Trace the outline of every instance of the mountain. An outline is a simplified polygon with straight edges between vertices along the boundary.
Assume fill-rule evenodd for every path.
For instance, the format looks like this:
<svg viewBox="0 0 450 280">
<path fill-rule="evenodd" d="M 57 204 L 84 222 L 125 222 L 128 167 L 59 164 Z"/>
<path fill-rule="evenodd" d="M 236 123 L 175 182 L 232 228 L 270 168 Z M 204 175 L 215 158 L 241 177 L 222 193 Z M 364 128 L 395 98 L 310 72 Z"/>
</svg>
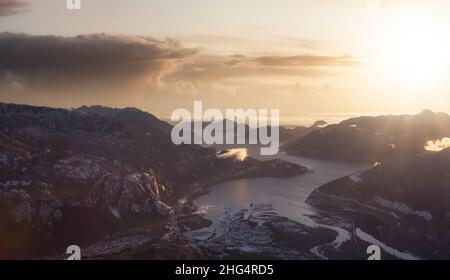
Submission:
<svg viewBox="0 0 450 280">
<path fill-rule="evenodd" d="M 450 253 L 450 148 L 440 152 L 426 153 L 415 155 L 398 155 L 381 162 L 365 171 L 342 178 L 321 186 L 310 195 L 307 202 L 319 208 L 352 221 L 353 225 L 376 238 L 405 251 L 413 252 L 419 257 L 449 259 Z"/>
<path fill-rule="evenodd" d="M 287 128 L 283 126 L 280 126 L 280 141 L 281 143 L 296 140 L 318 129 L 325 127 L 328 123 L 322 120 L 320 120 L 315 122 L 310 126 L 296 126 L 292 128 Z"/>
<path fill-rule="evenodd" d="M 426 110 L 420 114 L 414 115 L 402 115 L 396 116 L 390 115 L 374 117 L 359 117 L 346 120 L 338 124 L 330 125 L 314 131 L 299 139 L 288 143 L 282 147 L 289 153 L 309 157 L 338 160 L 353 161 L 372 162 L 381 160 L 393 155 L 402 154 L 418 154 L 426 151 L 425 146 L 427 142 L 441 139 L 446 137 L 450 137 L 450 115 L 443 113 L 436 113 Z"/>
<path fill-rule="evenodd" d="M 284 143 L 298 139 L 317 129 L 324 127 L 327 123 L 321 120 L 316 122 L 310 126 L 299 126 L 291 127 L 279 126 L 279 131 L 280 143 Z M 243 137 L 246 141 L 246 143 L 249 143 L 249 136 L 250 130 L 254 132 L 258 135 L 260 129 L 251 127 L 247 124 L 239 124 L 228 119 L 222 121 L 221 127 L 234 126 L 234 141 L 236 144 L 236 139 L 242 134 L 238 134 L 238 126 L 244 126 L 245 136 Z M 193 140 L 194 134 L 194 130 L 193 130 L 195 123 L 199 123 L 192 120 L 191 125 L 191 129 L 190 133 Z M 207 126 L 213 122 L 201 122 L 201 126 L 203 129 Z M 227 138 L 226 131 L 222 129 L 223 137 L 223 142 L 225 143 Z M 271 126 L 268 126 L 269 136 L 271 130 Z M 176 125 L 172 121 L 171 124 Z"/>
<path fill-rule="evenodd" d="M 126 123 L 128 127 L 131 127 L 131 131 L 148 133 L 150 131 L 161 131 L 165 135 L 170 132 L 172 126 L 165 122 L 158 119 L 158 118 L 147 112 L 145 112 L 135 108 L 122 108 L 124 109 L 111 108 L 97 105 L 95 106 L 82 106 L 76 109 L 76 111 L 84 112 L 90 115 L 96 115 L 115 121 Z"/>
<path fill-rule="evenodd" d="M 201 192 L 208 186 L 226 179 L 265 176 L 293 176 L 308 172 L 304 167 L 282 161 L 261 162 L 251 158 L 237 158 L 233 152 L 219 152 L 193 145 L 176 146 L 171 142 L 170 135 L 171 126 L 148 113 L 133 108 L 117 109 L 98 106 L 86 107 L 71 110 L 0 103 L 0 249 L 0 258 L 31 258 L 64 251 L 68 244 L 87 244 L 103 240 L 109 235 L 128 230 L 132 227 L 149 225 L 152 238 L 160 233 L 160 229 L 154 225 L 173 217 L 188 197 Z"/>
</svg>

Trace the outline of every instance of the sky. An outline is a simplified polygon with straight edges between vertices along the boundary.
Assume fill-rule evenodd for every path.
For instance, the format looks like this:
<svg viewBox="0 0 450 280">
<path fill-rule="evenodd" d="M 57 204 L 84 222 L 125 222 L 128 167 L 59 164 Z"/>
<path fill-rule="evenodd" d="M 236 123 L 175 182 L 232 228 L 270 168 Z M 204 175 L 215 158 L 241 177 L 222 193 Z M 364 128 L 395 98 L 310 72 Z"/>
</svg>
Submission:
<svg viewBox="0 0 450 280">
<path fill-rule="evenodd" d="M 117 107 L 131 106 L 146 110 L 160 116 L 168 116 L 175 108 L 192 108 L 193 100 L 203 100 L 204 107 L 225 108 L 278 108 L 283 118 L 313 115 L 347 115 L 420 112 L 425 109 L 450 112 L 450 2 L 445 0 L 230 0 L 167 0 L 163 1 L 141 0 L 81 0 L 82 10 L 67 10 L 65 0 L 0 0 L 0 101 L 67 108 L 95 104 Z"/>
</svg>

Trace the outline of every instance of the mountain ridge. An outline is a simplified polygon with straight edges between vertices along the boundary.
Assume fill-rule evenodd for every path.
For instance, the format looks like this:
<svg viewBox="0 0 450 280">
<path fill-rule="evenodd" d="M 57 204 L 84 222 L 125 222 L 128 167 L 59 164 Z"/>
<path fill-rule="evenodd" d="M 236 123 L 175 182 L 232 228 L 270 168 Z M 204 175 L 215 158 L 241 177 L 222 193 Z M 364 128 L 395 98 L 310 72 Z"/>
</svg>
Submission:
<svg viewBox="0 0 450 280">
<path fill-rule="evenodd" d="M 430 110 L 424 110 L 422 113 L 414 115 L 386 115 L 373 117 L 367 116 L 353 118 L 315 130 L 299 139 L 286 144 L 281 148 L 291 154 L 317 158 L 348 161 L 373 162 L 382 160 L 396 154 L 416 154 L 426 152 L 425 146 L 428 140 L 438 140 L 446 137 L 450 137 L 450 115 L 443 113 L 435 113 Z"/>
<path fill-rule="evenodd" d="M 69 243 L 88 244 L 115 232 L 125 230 L 138 224 L 150 226 L 174 216 L 187 202 L 183 198 L 204 189 L 211 184 L 231 178 L 302 175 L 308 170 L 299 165 L 281 161 L 262 162 L 251 158 L 240 160 L 234 157 L 223 157 L 215 150 L 193 145 L 176 145 L 171 142 L 169 125 L 160 121 L 152 115 L 136 109 L 114 109 L 103 107 L 83 107 L 71 110 L 0 103 L 0 234 L 5 237 L 0 240 L 1 247 L 0 258 L 25 258 L 46 255 L 54 250 L 61 251 Z M 158 230 L 151 230 L 156 237 Z"/>
<path fill-rule="evenodd" d="M 334 215 L 351 221 L 355 227 L 361 228 L 375 237 L 386 241 L 405 251 L 413 252 L 425 258 L 449 258 L 448 251 L 450 247 L 450 198 L 450 188 L 448 183 L 450 179 L 450 147 L 439 152 L 432 152 L 413 155 L 397 155 L 387 159 L 359 173 L 346 176 L 323 185 L 316 189 L 307 199 L 307 203 L 326 211 L 332 211 Z"/>
</svg>

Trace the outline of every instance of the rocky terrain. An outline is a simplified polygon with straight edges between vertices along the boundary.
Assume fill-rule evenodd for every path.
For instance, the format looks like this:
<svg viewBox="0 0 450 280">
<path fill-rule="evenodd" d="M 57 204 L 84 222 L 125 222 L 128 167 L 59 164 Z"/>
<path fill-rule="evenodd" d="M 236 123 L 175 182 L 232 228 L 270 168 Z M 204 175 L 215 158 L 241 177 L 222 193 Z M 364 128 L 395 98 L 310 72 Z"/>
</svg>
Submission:
<svg viewBox="0 0 450 280">
<path fill-rule="evenodd" d="M 305 225 L 277 215 L 274 208 L 269 204 L 258 204 L 251 205 L 249 209 L 243 209 L 235 207 L 229 207 L 220 219 L 220 224 L 216 227 L 208 227 L 197 230 L 189 231 L 185 231 L 185 236 L 192 238 L 196 240 L 195 245 L 200 248 L 213 259 L 320 259 L 313 251 L 318 245 L 330 243 L 336 238 L 336 233 L 329 229 L 317 227 L 309 227 Z"/>
<path fill-rule="evenodd" d="M 374 117 L 359 117 L 346 120 L 338 124 L 330 125 L 313 131 L 301 138 L 288 143 L 282 148 L 289 153 L 296 155 L 325 159 L 350 161 L 373 162 L 382 160 L 394 155 L 405 154 L 418 154 L 426 151 L 425 147 L 428 141 L 440 140 L 450 136 L 450 115 L 443 113 L 436 113 L 427 110 L 417 115 L 390 115 Z"/>
<path fill-rule="evenodd" d="M 413 252 L 416 256 L 429 259 L 449 259 L 450 253 L 450 148 L 440 152 L 426 153 L 415 155 L 398 155 L 377 164 L 363 172 L 345 177 L 321 186 L 310 195 L 307 202 L 326 211 L 336 217 L 342 217 L 372 236 L 403 251 Z"/>
<path fill-rule="evenodd" d="M 224 151 L 192 145 L 175 146 L 170 139 L 170 125 L 149 114 L 133 108 L 117 109 L 95 106 L 69 110 L 0 103 L 0 249 L 0 259 L 29 258 L 63 258 L 68 245 L 76 244 L 82 247 L 83 259 L 362 259 L 368 245 L 377 244 L 383 249 L 383 259 L 450 258 L 449 213 L 450 149 L 434 152 L 425 151 L 424 142 L 445 137 L 448 133 L 444 127 L 448 116 L 427 111 L 415 116 L 356 118 L 323 128 L 317 127 L 299 141 L 326 140 L 319 135 L 328 135 L 330 144 L 316 156 L 352 160 L 372 160 L 387 157 L 363 172 L 344 177 L 319 187 L 306 200 L 317 209 L 317 214 L 304 216 L 304 223 L 279 216 L 271 204 L 249 205 L 248 209 L 229 207 L 218 222 L 205 219 L 190 199 L 207 192 L 208 187 L 221 181 L 252 177 L 285 177 L 301 175 L 311 171 L 302 166 L 277 159 L 261 161 L 248 157 L 246 150 L 234 149 Z M 345 130 L 358 139 L 354 157 L 348 157 L 346 152 L 322 153 L 331 147 L 352 148 L 330 136 L 344 134 Z M 364 138 L 378 134 L 375 153 L 366 153 L 368 145 L 362 145 Z M 389 152 L 382 152 L 384 143 L 392 141 Z M 406 124 L 410 129 L 401 129 L 398 123 Z M 378 130 L 382 123 L 385 129 Z"/>
<path fill-rule="evenodd" d="M 291 220 L 278 214 L 271 204 L 253 204 L 246 208 L 231 206 L 227 208 L 219 218 L 218 223 L 210 221 L 204 218 L 202 213 L 195 211 L 196 207 L 188 203 L 183 206 L 183 210 L 162 226 L 151 229 L 135 229 L 119 236 L 111 236 L 107 239 L 88 246 L 82 247 L 83 259 L 179 259 L 186 260 L 201 259 L 230 260 L 242 259 L 247 260 L 268 260 L 272 259 L 291 260 L 321 260 L 338 259 L 347 260 L 351 259 L 364 260 L 369 256 L 366 252 L 369 245 L 378 245 L 382 250 L 382 260 L 399 259 L 414 260 L 419 258 L 406 250 L 402 251 L 385 244 L 356 226 L 351 219 L 325 212 L 307 217 L 301 222 Z M 65 258 L 62 255 L 55 258 Z"/>
<path fill-rule="evenodd" d="M 226 179 L 250 176 L 294 176 L 307 172 L 306 168 L 281 161 L 262 162 L 249 158 L 238 159 L 232 156 L 224 156 L 215 150 L 192 145 L 175 146 L 170 139 L 170 125 L 145 112 L 133 108 L 115 109 L 98 106 L 77 108 L 70 110 L 0 103 L 0 249 L 0 258 L 33 258 L 65 251 L 69 244 L 89 245 L 98 242 L 106 242 L 122 231 L 131 241 L 160 240 L 162 234 L 168 233 L 158 230 L 177 214 L 177 207 L 182 198 L 202 190 L 209 185 Z M 145 228 L 146 238 L 136 238 L 126 232 L 135 227 Z"/>
<path fill-rule="evenodd" d="M 247 209 L 235 207 L 229 207 L 220 219 L 220 223 L 216 225 L 204 218 L 198 213 L 189 211 L 189 206 L 185 205 L 185 210 L 158 230 L 160 232 L 159 236 L 141 232 L 136 232 L 125 237 L 117 237 L 88 246 L 82 248 L 83 258 L 88 259 L 153 259 L 157 258 L 184 259 L 298 259 L 323 259 L 317 252 L 323 247 L 332 246 L 337 234 L 332 230 L 322 227 L 312 227 L 278 216 L 270 204 L 256 204 Z"/>
</svg>

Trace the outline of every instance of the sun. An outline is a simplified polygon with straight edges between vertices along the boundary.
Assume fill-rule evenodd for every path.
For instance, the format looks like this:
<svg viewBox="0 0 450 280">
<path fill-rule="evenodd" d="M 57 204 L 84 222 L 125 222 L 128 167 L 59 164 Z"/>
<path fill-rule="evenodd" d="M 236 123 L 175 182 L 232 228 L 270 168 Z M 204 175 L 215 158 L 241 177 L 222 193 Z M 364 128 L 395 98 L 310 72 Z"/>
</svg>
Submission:
<svg viewBox="0 0 450 280">
<path fill-rule="evenodd" d="M 450 62 L 448 43 L 443 40 L 448 36 L 441 34 L 440 25 L 430 19 L 425 19 L 415 16 L 399 16 L 398 20 L 390 24 L 386 29 L 386 33 L 383 39 L 383 51 L 381 57 L 383 69 L 392 80 L 401 85 L 412 86 L 426 86 L 431 85 L 443 76 L 448 73 Z"/>
</svg>

